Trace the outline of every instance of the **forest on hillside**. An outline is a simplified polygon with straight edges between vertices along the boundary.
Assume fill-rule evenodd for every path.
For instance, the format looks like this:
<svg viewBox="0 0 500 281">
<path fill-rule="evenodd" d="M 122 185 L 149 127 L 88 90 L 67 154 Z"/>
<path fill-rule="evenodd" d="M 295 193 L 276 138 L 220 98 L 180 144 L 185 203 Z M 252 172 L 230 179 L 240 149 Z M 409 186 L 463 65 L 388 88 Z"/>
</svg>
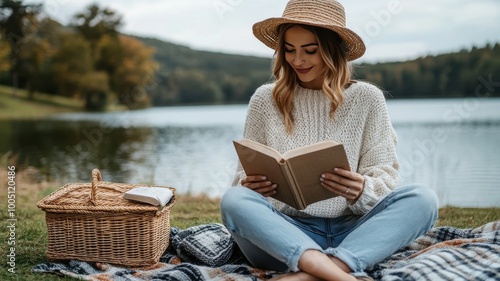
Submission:
<svg viewBox="0 0 500 281">
<path fill-rule="evenodd" d="M 185 46 L 174 44 L 156 39 L 122 34 L 119 29 L 123 24 L 123 18 L 116 11 L 94 4 L 74 15 L 69 26 L 64 26 L 43 14 L 43 4 L 27 4 L 19 0 L 0 0 L 0 84 L 27 89 L 31 97 L 40 92 L 86 100 L 86 108 L 90 110 L 102 110 L 111 103 L 120 103 L 132 109 L 145 107 L 184 104 L 207 104 L 246 103 L 258 86 L 271 81 L 272 59 L 268 58 L 227 54 L 195 50 Z M 389 98 L 431 98 L 500 96 L 500 58 L 500 44 L 496 43 L 439 55 L 422 57 L 411 61 L 370 64 L 354 64 L 355 79 L 371 81 L 386 91 Z"/>
<path fill-rule="evenodd" d="M 370 81 L 378 85 L 388 93 L 388 98 L 443 98 L 466 97 L 488 97 L 493 96 L 500 97 L 500 44 L 496 43 L 495 45 L 489 45 L 479 48 L 475 47 L 470 50 L 462 50 L 458 52 L 424 57 L 409 61 L 374 64 L 362 64 L 354 67 L 356 77 Z"/>
<path fill-rule="evenodd" d="M 158 62 L 159 68 L 155 76 L 155 84 L 148 90 L 154 105 L 184 104 L 189 103 L 203 104 L 238 103 L 247 102 L 257 87 L 264 83 L 272 81 L 271 74 L 271 58 L 235 55 L 194 50 L 187 47 L 151 38 L 134 37 L 146 45 L 155 48 L 154 59 Z"/>
</svg>

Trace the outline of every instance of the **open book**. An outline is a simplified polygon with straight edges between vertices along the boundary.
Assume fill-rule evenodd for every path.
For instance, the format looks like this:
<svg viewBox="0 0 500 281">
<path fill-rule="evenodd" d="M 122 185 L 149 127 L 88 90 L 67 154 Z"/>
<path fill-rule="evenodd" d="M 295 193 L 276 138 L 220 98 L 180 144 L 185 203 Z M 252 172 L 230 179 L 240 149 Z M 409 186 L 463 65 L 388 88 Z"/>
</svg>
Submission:
<svg viewBox="0 0 500 281">
<path fill-rule="evenodd" d="M 123 198 L 140 202 L 147 203 L 152 205 L 159 206 L 163 207 L 169 202 L 173 195 L 172 190 L 168 188 L 158 187 L 137 187 L 131 189 L 123 194 Z"/>
<path fill-rule="evenodd" d="M 320 178 L 321 174 L 325 172 L 333 172 L 333 168 L 340 168 L 350 170 L 348 160 L 343 145 L 333 141 L 324 141 L 290 150 L 282 154 L 272 148 L 251 140 L 245 139 L 239 141 L 233 141 L 238 156 L 246 175 L 261 175 L 266 176 L 269 181 L 278 184 L 276 192 L 272 197 L 288 205 L 300 210 L 304 209 L 309 205 L 313 203 L 335 197 L 336 195 L 325 188 L 321 185 Z"/>
</svg>

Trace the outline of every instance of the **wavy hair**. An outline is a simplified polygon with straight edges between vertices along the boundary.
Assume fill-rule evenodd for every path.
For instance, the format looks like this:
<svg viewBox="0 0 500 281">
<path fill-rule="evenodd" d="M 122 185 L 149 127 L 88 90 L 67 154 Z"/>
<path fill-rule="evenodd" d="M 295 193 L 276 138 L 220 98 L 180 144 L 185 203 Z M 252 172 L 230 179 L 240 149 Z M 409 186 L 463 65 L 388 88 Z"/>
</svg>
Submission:
<svg viewBox="0 0 500 281">
<path fill-rule="evenodd" d="M 352 70 L 346 56 L 345 46 L 338 34 L 330 30 L 314 26 L 294 24 L 284 24 L 279 26 L 278 46 L 276 50 L 273 71 L 276 83 L 272 93 L 275 102 L 280 112 L 283 116 L 287 132 L 290 133 L 294 130 L 295 122 L 292 112 L 293 108 L 293 99 L 299 80 L 297 75 L 292 67 L 285 59 L 285 32 L 290 28 L 294 26 L 299 26 L 313 33 L 317 40 L 319 46 L 318 50 L 326 69 L 324 73 L 324 80 L 322 86 L 323 91 L 331 101 L 330 116 L 333 120 L 336 108 L 343 102 L 343 92 L 346 87 L 351 81 Z"/>
</svg>

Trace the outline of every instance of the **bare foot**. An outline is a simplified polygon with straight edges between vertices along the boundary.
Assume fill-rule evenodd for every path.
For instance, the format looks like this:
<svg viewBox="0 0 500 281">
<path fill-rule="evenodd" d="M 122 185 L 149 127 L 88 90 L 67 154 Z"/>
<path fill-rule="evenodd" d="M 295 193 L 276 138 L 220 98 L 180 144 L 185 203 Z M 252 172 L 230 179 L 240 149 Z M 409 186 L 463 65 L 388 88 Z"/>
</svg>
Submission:
<svg viewBox="0 0 500 281">
<path fill-rule="evenodd" d="M 299 268 L 304 272 L 319 279 L 310 279 L 313 280 L 318 280 L 341 281 L 354 281 L 357 279 L 342 269 L 344 266 L 348 268 L 343 262 L 338 264 L 335 260 L 326 255 L 325 254 L 315 250 L 306 250 L 303 254 L 299 260 Z"/>
<path fill-rule="evenodd" d="M 271 279 L 268 280 L 270 281 L 317 281 L 321 281 L 321 279 L 316 278 L 316 277 L 304 272 L 292 272 L 294 273 L 289 273 L 278 276 Z"/>
</svg>

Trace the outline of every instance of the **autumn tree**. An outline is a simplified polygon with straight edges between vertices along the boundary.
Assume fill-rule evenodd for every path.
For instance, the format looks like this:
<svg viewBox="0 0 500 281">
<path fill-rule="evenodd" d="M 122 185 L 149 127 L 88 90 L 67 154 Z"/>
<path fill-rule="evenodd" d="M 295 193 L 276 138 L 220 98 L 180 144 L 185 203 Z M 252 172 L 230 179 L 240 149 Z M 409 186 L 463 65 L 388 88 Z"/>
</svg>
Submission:
<svg viewBox="0 0 500 281">
<path fill-rule="evenodd" d="M 86 40 L 79 36 L 71 36 L 67 35 L 63 40 L 62 44 L 57 52 L 54 56 L 52 64 L 54 82 L 57 88 L 58 94 L 65 96 L 79 98 L 84 98 L 86 90 L 101 91 L 107 91 L 108 78 L 106 74 L 94 74 L 93 61 L 91 57 L 91 52 L 89 44 Z M 98 82 L 88 79 L 91 77 L 97 78 Z"/>
<path fill-rule="evenodd" d="M 95 4 L 91 4 L 85 11 L 74 16 L 73 25 L 76 29 L 89 44 L 94 67 L 95 71 L 106 73 L 109 79 L 108 88 L 116 94 L 119 101 L 130 108 L 144 107 L 150 105 L 150 99 L 145 91 L 153 80 L 157 68 L 157 64 L 152 58 L 154 53 L 154 49 L 146 46 L 139 41 L 133 38 L 119 35 L 119 29 L 122 24 L 122 18 L 114 11 L 108 8 L 102 8 Z"/>
<path fill-rule="evenodd" d="M 118 93 L 120 102 L 130 108 L 144 107 L 150 105 L 150 99 L 147 92 L 149 88 L 156 87 L 155 80 L 155 74 L 159 65 L 153 59 L 154 49 L 146 46 L 140 41 L 134 38 L 127 36 L 120 36 L 120 41 L 123 52 L 123 58 L 117 68 L 115 73 L 112 78 L 115 91 Z"/>
<path fill-rule="evenodd" d="M 16 90 L 18 87 L 18 77 L 21 64 L 21 53 L 20 51 L 25 40 L 28 36 L 34 32 L 33 25 L 37 15 L 41 12 L 42 4 L 23 4 L 23 1 L 15 0 L 1 0 L 0 5 L 0 29 L 3 35 L 9 43 L 11 62 L 10 64 L 12 77 L 13 95 L 16 96 Z"/>
<path fill-rule="evenodd" d="M 119 66 L 124 58 L 124 47 L 119 37 L 115 37 L 110 35 L 104 35 L 97 44 L 96 49 L 97 54 L 94 58 L 94 66 L 96 70 L 103 71 L 107 73 L 109 77 L 113 77 Z M 116 91 L 115 85 L 110 80 L 110 88 Z"/>
</svg>

